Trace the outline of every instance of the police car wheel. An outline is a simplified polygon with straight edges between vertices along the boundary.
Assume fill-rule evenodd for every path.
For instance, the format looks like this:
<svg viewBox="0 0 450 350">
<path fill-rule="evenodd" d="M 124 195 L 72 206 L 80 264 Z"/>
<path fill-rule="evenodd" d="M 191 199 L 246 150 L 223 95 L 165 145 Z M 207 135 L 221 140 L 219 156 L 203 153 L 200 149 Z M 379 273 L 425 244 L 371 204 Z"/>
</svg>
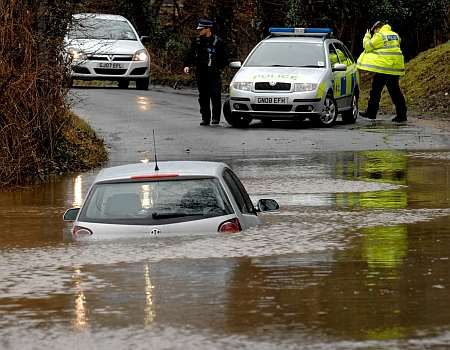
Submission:
<svg viewBox="0 0 450 350">
<path fill-rule="evenodd" d="M 228 118 L 225 116 L 226 121 L 232 126 L 238 128 L 243 128 L 248 127 L 248 126 L 252 120 L 251 118 L 247 117 L 241 113 L 233 112 L 231 112 Z"/>
<path fill-rule="evenodd" d="M 231 112 L 230 102 L 228 98 L 224 103 L 223 106 L 223 113 L 226 121 L 233 127 L 240 128 L 244 128 L 248 126 L 252 120 L 251 118 L 247 117 L 241 113 L 235 112 Z"/>
<path fill-rule="evenodd" d="M 317 121 L 320 126 L 325 127 L 330 127 L 334 125 L 336 121 L 338 112 L 337 105 L 335 100 L 332 95 L 328 95 L 325 97 L 324 104 L 324 108 L 321 115 L 317 118 Z"/>
<path fill-rule="evenodd" d="M 359 112 L 358 105 L 358 98 L 355 94 L 352 97 L 351 107 L 348 111 L 344 111 L 342 114 L 342 119 L 344 123 L 352 124 L 355 123 Z"/>
</svg>

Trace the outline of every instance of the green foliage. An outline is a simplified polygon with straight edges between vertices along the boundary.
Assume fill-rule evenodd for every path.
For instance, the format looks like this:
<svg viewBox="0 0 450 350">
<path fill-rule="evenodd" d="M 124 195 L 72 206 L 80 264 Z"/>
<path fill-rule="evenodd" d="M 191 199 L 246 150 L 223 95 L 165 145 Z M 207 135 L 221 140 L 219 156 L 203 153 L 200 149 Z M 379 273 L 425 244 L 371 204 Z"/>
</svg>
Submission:
<svg viewBox="0 0 450 350">
<path fill-rule="evenodd" d="M 303 6 L 303 1 L 301 0 L 288 0 L 287 24 L 288 26 L 299 27 L 304 27 L 308 25 L 306 22 L 304 15 L 305 10 L 304 10 Z"/>
<path fill-rule="evenodd" d="M 66 115 L 66 121 L 56 142 L 54 162 L 55 162 L 55 168 L 60 172 L 64 173 L 70 171 L 84 171 L 101 165 L 109 158 L 103 140 L 98 137 L 93 129 L 83 120 L 73 114 Z"/>
</svg>

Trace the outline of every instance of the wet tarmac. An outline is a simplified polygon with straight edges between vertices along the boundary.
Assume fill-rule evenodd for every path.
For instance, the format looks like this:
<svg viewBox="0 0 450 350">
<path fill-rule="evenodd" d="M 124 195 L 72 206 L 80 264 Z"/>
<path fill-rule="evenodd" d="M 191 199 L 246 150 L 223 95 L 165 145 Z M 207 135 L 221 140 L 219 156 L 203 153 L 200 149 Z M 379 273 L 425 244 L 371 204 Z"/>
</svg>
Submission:
<svg viewBox="0 0 450 350">
<path fill-rule="evenodd" d="M 0 243 L 0 349 L 127 349 L 446 349 L 450 347 L 450 206 L 450 152 L 393 151 L 330 152 L 283 158 L 257 158 L 227 161 L 243 181 L 253 199 L 268 197 L 277 199 L 282 207 L 279 212 L 264 215 L 265 225 L 237 234 L 194 235 L 166 238 L 127 239 L 99 242 L 71 242 L 63 238 L 68 226 L 61 221 L 65 208 L 80 205 L 96 171 L 65 178 L 29 191 L 0 194 L 0 225 L 2 236 Z"/>
</svg>

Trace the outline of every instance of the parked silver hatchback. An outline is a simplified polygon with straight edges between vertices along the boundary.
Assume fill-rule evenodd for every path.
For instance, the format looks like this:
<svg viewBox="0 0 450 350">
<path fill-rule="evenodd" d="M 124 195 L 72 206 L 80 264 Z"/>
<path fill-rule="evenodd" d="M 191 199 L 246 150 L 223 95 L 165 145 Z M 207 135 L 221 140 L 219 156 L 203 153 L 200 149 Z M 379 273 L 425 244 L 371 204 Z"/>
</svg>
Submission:
<svg viewBox="0 0 450 350">
<path fill-rule="evenodd" d="M 142 42 L 148 39 L 148 37 L 139 37 L 135 29 L 127 19 L 118 15 L 113 15 L 90 13 L 74 14 L 72 24 L 65 38 L 65 44 L 67 52 L 71 60 L 71 78 L 81 80 L 105 80 L 118 81 L 120 88 L 127 88 L 130 81 L 135 81 L 137 90 L 148 90 L 150 67 L 150 57 Z"/>
<path fill-rule="evenodd" d="M 142 163 L 106 168 L 99 173 L 93 183 L 81 208 L 70 208 L 64 215 L 64 221 L 73 221 L 72 238 L 95 239 L 125 237 L 161 237 L 184 233 L 238 232 L 261 223 L 258 212 L 279 209 L 278 203 L 272 199 L 260 199 L 255 208 L 243 185 L 234 172 L 225 163 L 190 161 L 175 161 L 171 162 L 159 162 L 156 169 L 154 163 Z"/>
<path fill-rule="evenodd" d="M 243 63 L 237 61 L 230 64 L 232 68 L 239 69 L 230 83 L 229 97 L 224 104 L 223 110 L 226 121 L 233 127 L 247 127 L 253 118 L 265 122 L 276 120 L 299 120 L 308 119 L 323 127 L 330 127 L 334 125 L 339 113 L 345 123 L 354 123 L 358 115 L 359 77 L 355 61 L 349 51 L 342 42 L 332 37 L 331 28 L 271 28 L 269 37 L 257 44 Z"/>
</svg>

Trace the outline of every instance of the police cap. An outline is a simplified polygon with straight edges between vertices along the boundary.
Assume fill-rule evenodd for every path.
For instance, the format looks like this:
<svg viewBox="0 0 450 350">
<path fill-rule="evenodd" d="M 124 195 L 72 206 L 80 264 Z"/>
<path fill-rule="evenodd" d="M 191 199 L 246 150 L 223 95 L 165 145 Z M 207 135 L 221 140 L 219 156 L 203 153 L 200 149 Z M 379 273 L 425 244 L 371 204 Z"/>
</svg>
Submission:
<svg viewBox="0 0 450 350">
<path fill-rule="evenodd" d="M 204 19 L 199 19 L 197 25 L 197 30 L 205 28 L 213 28 L 214 26 L 214 22 L 212 20 Z"/>
</svg>

